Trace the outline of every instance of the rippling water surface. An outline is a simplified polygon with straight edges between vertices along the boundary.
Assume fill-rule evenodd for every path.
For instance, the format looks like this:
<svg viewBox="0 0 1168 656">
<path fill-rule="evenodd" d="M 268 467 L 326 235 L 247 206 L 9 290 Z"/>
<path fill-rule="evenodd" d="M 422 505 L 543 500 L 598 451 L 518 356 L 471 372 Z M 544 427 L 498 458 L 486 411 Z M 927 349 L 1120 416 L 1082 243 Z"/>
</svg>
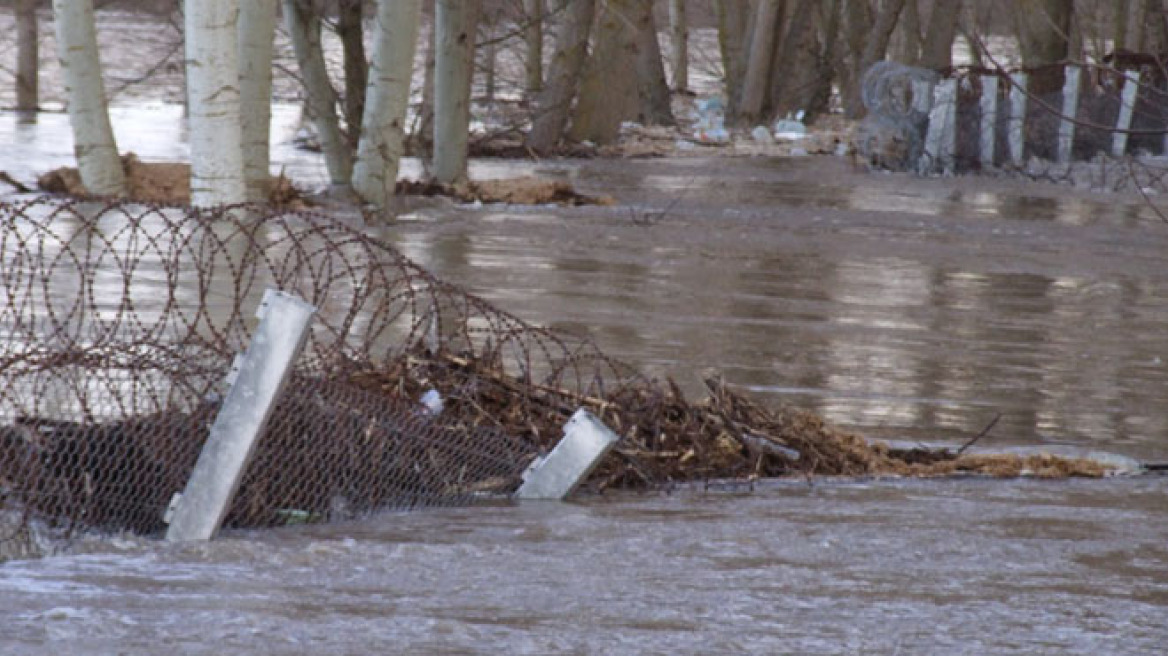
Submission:
<svg viewBox="0 0 1168 656">
<path fill-rule="evenodd" d="M 7 653 L 683 653 L 1156 654 L 1168 643 L 1168 478 L 1145 477 L 1073 482 L 940 481 L 765 484 L 762 489 L 611 497 L 564 505 L 499 506 L 378 517 L 360 523 L 234 534 L 215 544 L 179 547 L 129 539 L 82 544 L 73 555 L 0 565 L 0 651 Z M 696 392 L 699 374 L 712 366 L 765 402 L 802 404 L 866 435 L 952 442 L 976 433 L 999 412 L 1003 419 L 981 445 L 1102 450 L 1144 460 L 1168 460 L 1168 266 L 1168 228 L 1143 204 L 1054 187 L 970 178 L 938 180 L 860 173 L 834 158 L 692 160 L 475 163 L 477 178 L 536 173 L 570 180 L 583 191 L 615 196 L 618 205 L 591 209 L 425 206 L 378 230 L 417 261 L 531 321 L 592 338 L 611 353 Z M 0 113 L 0 168 L 25 181 L 70 159 L 67 120 L 52 114 L 30 127 Z M 176 109 L 141 105 L 113 112 L 121 145 L 148 160 L 184 157 L 185 143 Z M 304 185 L 324 184 L 318 159 L 278 145 L 275 162 Z M 296 113 L 286 106 L 275 113 L 276 138 L 288 138 Z"/>
</svg>

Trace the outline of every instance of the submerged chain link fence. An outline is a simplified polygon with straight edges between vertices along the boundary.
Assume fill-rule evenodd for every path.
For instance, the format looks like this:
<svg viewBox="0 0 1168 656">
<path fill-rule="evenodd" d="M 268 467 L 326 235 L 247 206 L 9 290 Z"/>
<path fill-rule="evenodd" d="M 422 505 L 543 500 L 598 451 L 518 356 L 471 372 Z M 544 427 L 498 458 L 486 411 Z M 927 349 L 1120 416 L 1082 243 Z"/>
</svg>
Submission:
<svg viewBox="0 0 1168 656">
<path fill-rule="evenodd" d="M 513 491 L 525 466 L 560 435 L 515 435 L 501 429 L 485 409 L 459 400 L 475 398 L 485 372 L 514 386 L 554 388 L 584 397 L 628 379 L 631 373 L 584 343 L 572 344 L 499 310 L 458 287 L 438 280 L 360 226 L 314 213 L 286 213 L 259 206 L 241 206 L 211 212 L 121 203 L 76 202 L 44 198 L 14 204 L 0 203 L 0 543 L 0 554 L 28 548 L 29 526 L 62 539 L 80 529 L 158 535 L 171 495 L 183 490 L 215 418 L 235 354 L 245 349 L 264 290 L 270 286 L 298 295 L 318 308 L 307 344 L 261 438 L 225 525 L 260 526 L 346 518 L 379 509 L 468 502 L 481 494 Z M 445 408 L 419 402 L 431 388 Z"/>
</svg>

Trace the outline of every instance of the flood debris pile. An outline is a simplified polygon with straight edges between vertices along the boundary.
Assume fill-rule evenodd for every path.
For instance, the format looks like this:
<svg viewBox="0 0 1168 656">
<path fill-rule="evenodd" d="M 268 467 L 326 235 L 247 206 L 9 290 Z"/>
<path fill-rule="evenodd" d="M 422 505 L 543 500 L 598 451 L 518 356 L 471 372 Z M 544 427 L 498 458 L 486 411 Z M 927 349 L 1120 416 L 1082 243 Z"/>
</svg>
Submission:
<svg viewBox="0 0 1168 656">
<path fill-rule="evenodd" d="M 716 376 L 706 379 L 706 399 L 689 400 L 672 381 L 652 381 L 589 343 L 534 326 L 427 272 L 383 240 L 326 215 L 261 206 L 200 210 L 115 202 L 107 204 L 40 198 L 15 204 L 0 203 L 0 256 L 8 265 L 1 279 L 0 338 L 0 519 L 18 517 L 13 527 L 0 520 L 0 544 L 26 536 L 31 520 L 67 535 L 79 528 L 159 534 L 172 495 L 183 490 L 218 417 L 233 357 L 248 345 L 262 291 L 271 287 L 295 294 L 318 308 L 305 347 L 272 411 L 227 517 L 227 526 L 244 527 L 342 519 L 382 509 L 463 503 L 512 493 L 530 462 L 556 445 L 570 416 L 583 406 L 623 438 L 585 483 L 590 490 L 653 489 L 679 482 L 776 476 L 985 475 L 1099 476 L 1102 465 L 1052 457 L 973 456 L 944 450 L 893 450 L 832 427 L 808 411 L 759 407 Z"/>
<path fill-rule="evenodd" d="M 947 476 L 958 475 L 1064 477 L 1099 477 L 1108 473 L 1108 466 L 1091 460 L 1050 455 L 968 454 L 951 449 L 895 449 L 834 427 L 814 413 L 792 408 L 771 409 L 759 406 L 715 376 L 706 379 L 707 397 L 690 402 L 675 383 L 632 379 L 609 391 L 590 394 L 515 379 L 490 362 L 444 354 L 412 354 L 392 370 L 359 373 L 356 380 L 362 387 L 385 394 L 416 398 L 433 388 L 445 399 L 443 412 L 467 432 L 486 426 L 529 442 L 546 451 L 554 446 L 571 414 L 579 407 L 587 408 L 623 438 L 619 444 L 591 475 L 585 486 L 594 491 L 610 489 L 653 489 L 673 483 L 720 479 L 747 479 L 782 476 Z"/>
</svg>

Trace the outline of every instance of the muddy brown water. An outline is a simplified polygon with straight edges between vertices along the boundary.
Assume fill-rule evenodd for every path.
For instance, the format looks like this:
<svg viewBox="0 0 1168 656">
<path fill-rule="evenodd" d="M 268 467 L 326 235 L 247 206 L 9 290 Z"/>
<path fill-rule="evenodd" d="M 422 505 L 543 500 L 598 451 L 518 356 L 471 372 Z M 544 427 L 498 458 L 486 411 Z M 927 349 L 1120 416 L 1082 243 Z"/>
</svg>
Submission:
<svg viewBox="0 0 1168 656">
<path fill-rule="evenodd" d="M 0 652 L 22 654 L 97 653 L 492 653 L 1159 654 L 1168 640 L 1168 478 L 1138 477 L 1090 481 L 929 481 L 761 482 L 753 488 L 683 488 L 669 494 L 619 495 L 567 504 L 509 505 L 388 515 L 353 523 L 234 534 L 208 545 L 174 546 L 130 538 L 84 541 L 62 556 L 0 564 Z M 738 159 L 696 157 L 672 160 L 561 162 L 475 162 L 471 174 L 481 178 L 533 173 L 571 180 L 581 191 L 613 195 L 616 208 L 462 207 L 427 202 L 379 231 L 415 260 L 531 321 L 595 339 L 606 351 L 695 391 L 699 374 L 712 367 L 765 402 L 799 404 L 870 436 L 952 443 L 977 432 L 998 412 L 1003 418 L 982 446 L 1095 449 L 1147 461 L 1168 460 L 1168 339 L 1163 328 L 1168 317 L 1168 227 L 1139 202 L 1045 185 L 972 178 L 933 180 L 858 172 L 836 158 Z M 49 114 L 32 127 L 0 113 L 0 168 L 23 180 L 70 159 L 66 119 Z M 122 107 L 113 113 L 123 148 L 154 160 L 181 157 L 186 149 L 174 107 Z M 309 186 L 325 180 L 317 158 L 279 145 L 275 163 Z M 296 113 L 287 106 L 276 113 L 277 135 L 290 131 Z"/>
</svg>

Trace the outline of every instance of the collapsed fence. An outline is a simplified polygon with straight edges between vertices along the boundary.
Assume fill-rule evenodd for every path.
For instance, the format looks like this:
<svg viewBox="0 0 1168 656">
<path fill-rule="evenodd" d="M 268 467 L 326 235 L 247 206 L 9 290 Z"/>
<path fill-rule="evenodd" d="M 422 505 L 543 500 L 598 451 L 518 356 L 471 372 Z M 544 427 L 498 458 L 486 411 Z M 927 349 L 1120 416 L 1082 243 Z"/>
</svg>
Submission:
<svg viewBox="0 0 1168 656">
<path fill-rule="evenodd" d="M 620 444 L 590 476 L 588 488 L 648 487 L 676 481 L 799 474 L 988 474 L 1101 475 L 1099 463 L 1046 457 L 997 459 L 949 450 L 890 449 L 834 429 L 809 412 L 761 409 L 711 377 L 708 400 L 690 403 L 671 382 L 650 381 L 591 345 L 533 326 L 428 273 L 357 223 L 318 214 L 245 205 L 209 211 L 116 202 L 84 202 L 45 197 L 0 207 L 0 556 L 36 552 L 34 532 L 64 540 L 80 532 L 160 534 L 171 498 L 185 487 L 224 404 L 225 378 L 256 325 L 253 312 L 270 286 L 297 295 L 316 307 L 316 315 L 225 516 L 226 527 L 249 527 L 345 519 L 384 509 L 465 503 L 514 493 L 529 465 L 558 442 L 564 426 L 580 407 L 590 410 L 620 436 Z"/>
<path fill-rule="evenodd" d="M 1132 155 L 1168 155 L 1168 83 L 1163 60 L 1131 53 L 1115 53 L 1105 65 L 1074 63 L 1008 70 L 978 67 L 959 67 L 940 73 L 890 62 L 879 62 L 864 75 L 862 98 L 870 114 L 860 126 L 858 144 L 862 153 L 878 166 L 923 172 L 955 172 L 1002 169 L 1041 175 L 1031 164 L 1045 161 L 1045 172 L 1070 178 L 1071 163 L 1117 159 Z M 1113 181 L 1124 176 L 1112 174 Z"/>
</svg>

